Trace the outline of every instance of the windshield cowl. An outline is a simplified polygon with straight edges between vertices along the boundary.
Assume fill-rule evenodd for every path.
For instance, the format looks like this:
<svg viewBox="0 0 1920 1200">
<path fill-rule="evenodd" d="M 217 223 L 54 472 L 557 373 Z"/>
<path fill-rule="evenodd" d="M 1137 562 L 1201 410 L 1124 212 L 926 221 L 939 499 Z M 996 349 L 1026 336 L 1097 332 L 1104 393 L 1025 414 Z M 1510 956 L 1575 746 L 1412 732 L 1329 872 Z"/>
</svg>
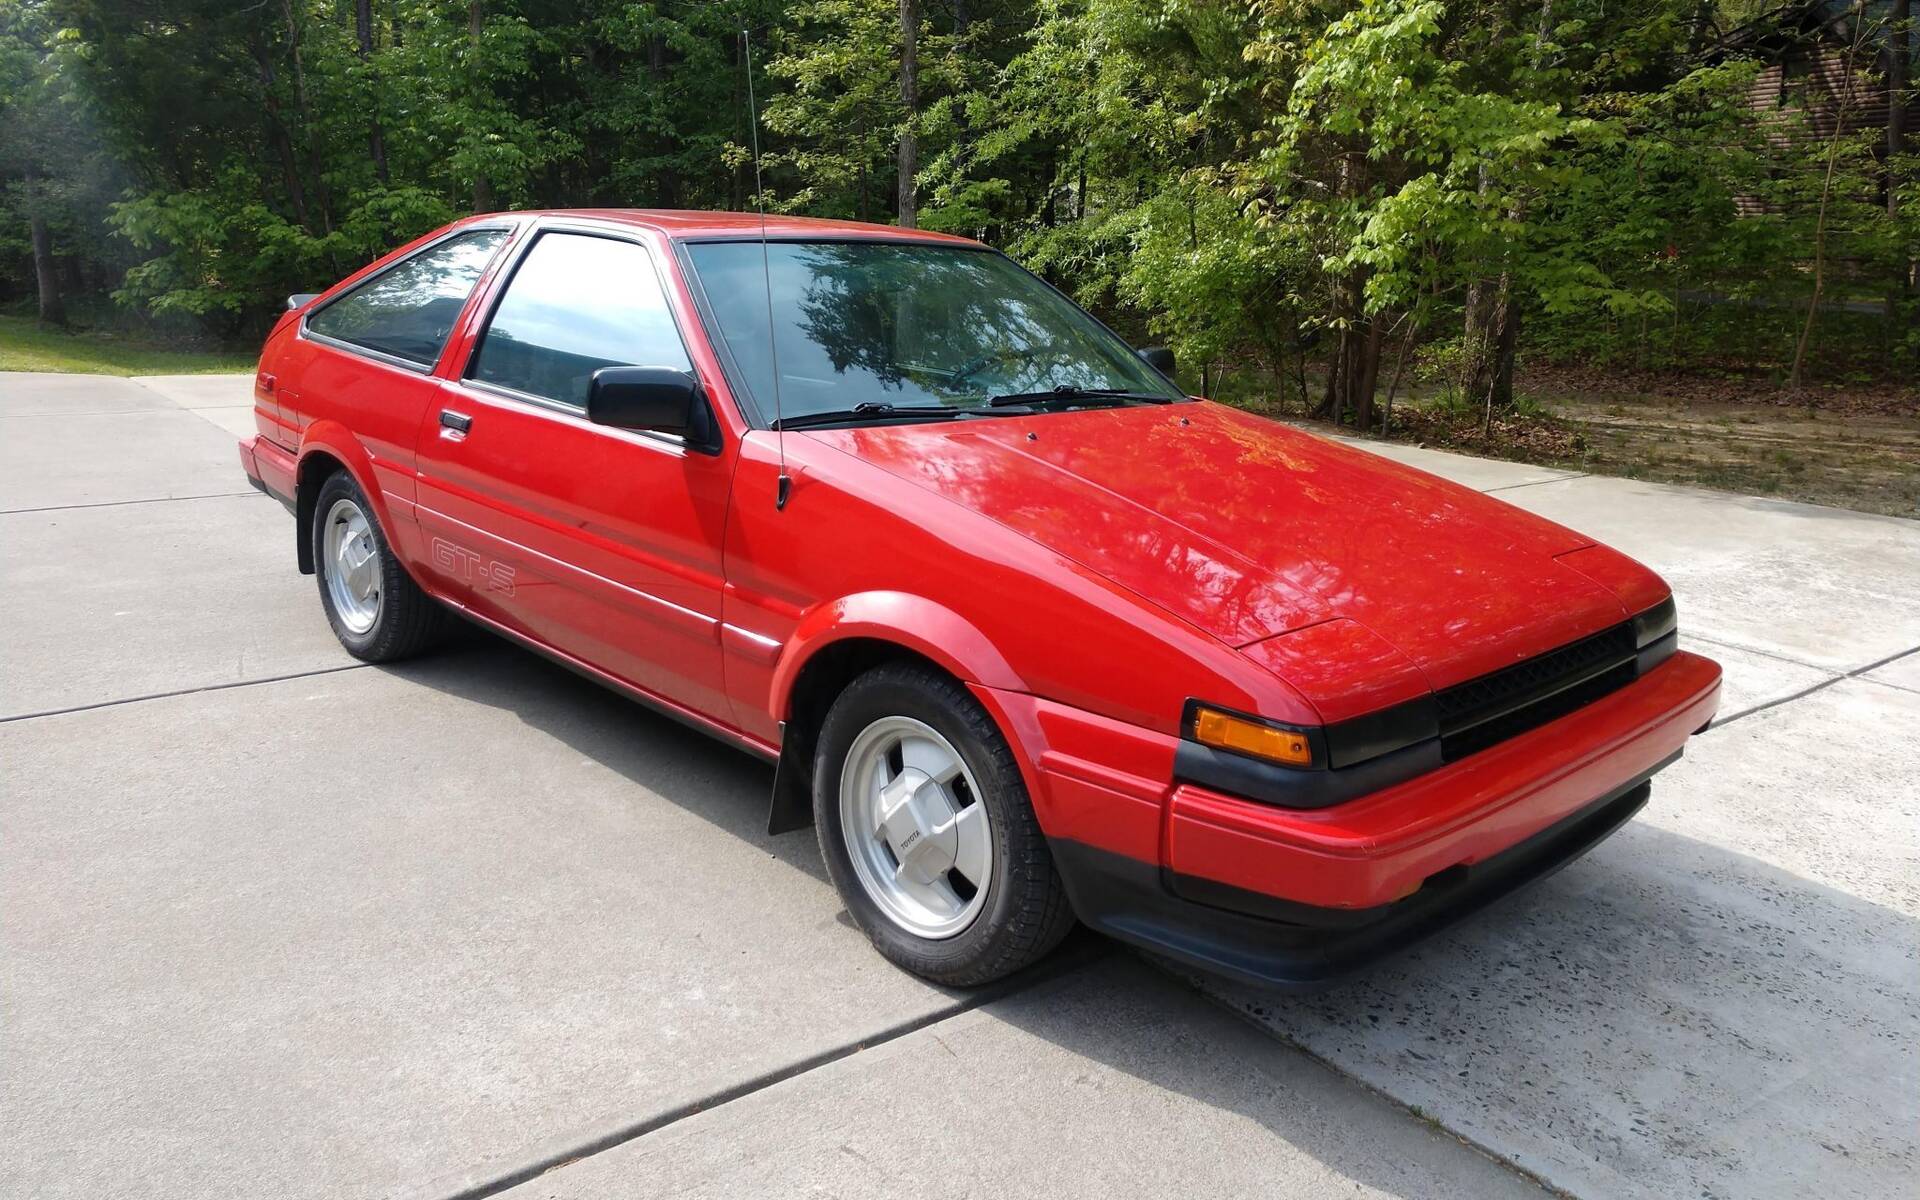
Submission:
<svg viewBox="0 0 1920 1200">
<path fill-rule="evenodd" d="M 1163 395 L 1124 389 L 1088 388 L 1069 385 L 1060 385 L 1047 390 L 996 395 L 988 399 L 989 406 L 997 408 L 1019 405 L 1069 407 L 1086 406 L 1088 402 L 1120 404 L 1125 403 L 1144 403 L 1161 404 L 1172 403 L 1173 399 Z"/>
<path fill-rule="evenodd" d="M 880 424 L 898 420 L 950 420 L 969 416 L 1018 415 L 1010 413 L 996 413 L 988 408 L 933 405 L 929 406 L 898 406 L 883 402 L 864 402 L 851 408 L 780 416 L 770 423 L 770 428 L 789 430 L 847 424 Z"/>
</svg>

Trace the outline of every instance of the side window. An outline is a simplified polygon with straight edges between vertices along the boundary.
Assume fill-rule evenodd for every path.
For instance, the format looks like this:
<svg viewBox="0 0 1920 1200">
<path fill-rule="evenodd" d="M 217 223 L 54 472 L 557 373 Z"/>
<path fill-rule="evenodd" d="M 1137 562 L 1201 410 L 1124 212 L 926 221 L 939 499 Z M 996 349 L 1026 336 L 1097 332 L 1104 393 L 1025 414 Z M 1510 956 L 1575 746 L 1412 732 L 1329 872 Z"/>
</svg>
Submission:
<svg viewBox="0 0 1920 1200">
<path fill-rule="evenodd" d="M 486 229 L 460 234 L 433 245 L 330 303 L 306 320 L 311 332 L 428 367 L 436 361 L 467 298 L 494 251 L 508 235 L 505 229 Z"/>
<path fill-rule="evenodd" d="M 468 374 L 474 380 L 584 408 L 590 376 L 598 368 L 617 364 L 692 370 L 647 250 L 634 243 L 585 235 L 545 233 L 534 243 L 516 270 L 485 331 Z"/>
</svg>

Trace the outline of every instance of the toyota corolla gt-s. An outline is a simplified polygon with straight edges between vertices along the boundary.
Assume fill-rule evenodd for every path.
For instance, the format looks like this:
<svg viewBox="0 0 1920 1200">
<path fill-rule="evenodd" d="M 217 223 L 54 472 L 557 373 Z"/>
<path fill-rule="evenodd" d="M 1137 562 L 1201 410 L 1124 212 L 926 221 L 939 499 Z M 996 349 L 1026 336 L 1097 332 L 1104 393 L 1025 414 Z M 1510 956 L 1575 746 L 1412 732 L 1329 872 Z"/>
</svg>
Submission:
<svg viewBox="0 0 1920 1200">
<path fill-rule="evenodd" d="M 375 663 L 421 652 L 454 612 L 775 764 L 770 829 L 812 826 L 846 908 L 885 957 L 947 985 L 986 983 L 1046 955 L 1075 922 L 1240 980 L 1292 986 L 1334 978 L 1567 863 L 1611 833 L 1648 799 L 1649 782 L 1715 714 L 1720 668 L 1679 648 L 1670 589 L 1648 569 L 1586 537 L 1486 496 L 1337 443 L 1182 393 L 1165 351 L 1137 350 L 1006 256 L 966 239 L 885 227 L 725 214 L 582 210 L 468 218 L 406 246 L 320 294 L 296 296 L 265 344 L 254 389 L 258 433 L 239 448 L 248 477 L 295 513 L 297 560 L 346 650 Z"/>
</svg>

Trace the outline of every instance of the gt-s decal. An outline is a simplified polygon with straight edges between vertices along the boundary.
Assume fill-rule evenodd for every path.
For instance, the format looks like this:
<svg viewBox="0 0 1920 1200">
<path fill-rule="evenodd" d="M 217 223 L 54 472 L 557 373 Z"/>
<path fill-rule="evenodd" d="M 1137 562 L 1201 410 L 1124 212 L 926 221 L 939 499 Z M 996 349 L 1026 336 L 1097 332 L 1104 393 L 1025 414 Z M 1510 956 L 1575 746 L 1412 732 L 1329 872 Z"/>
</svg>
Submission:
<svg viewBox="0 0 1920 1200">
<path fill-rule="evenodd" d="M 431 538 L 431 556 L 436 568 L 465 582 L 510 596 L 515 593 L 515 571 L 510 565 L 489 559 L 474 551 L 457 545 L 439 537 Z"/>
</svg>

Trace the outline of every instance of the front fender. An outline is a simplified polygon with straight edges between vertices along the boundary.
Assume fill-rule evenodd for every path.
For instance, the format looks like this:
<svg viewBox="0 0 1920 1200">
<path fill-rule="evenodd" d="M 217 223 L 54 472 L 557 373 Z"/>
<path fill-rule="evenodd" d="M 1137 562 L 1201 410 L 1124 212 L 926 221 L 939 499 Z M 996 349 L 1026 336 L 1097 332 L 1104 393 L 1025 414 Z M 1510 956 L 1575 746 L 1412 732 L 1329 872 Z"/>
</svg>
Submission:
<svg viewBox="0 0 1920 1200">
<path fill-rule="evenodd" d="M 818 605 L 805 614 L 780 653 L 773 673 L 769 709 L 780 722 L 789 719 L 794 686 L 808 661 L 828 646 L 850 639 L 868 639 L 896 644 L 932 661 L 963 682 L 1010 691 L 1027 691 L 1026 684 L 993 643 L 970 622 L 945 606 L 921 596 L 895 591 L 857 593 Z"/>
<path fill-rule="evenodd" d="M 785 728 L 790 722 L 797 686 L 807 665 L 831 646 L 856 639 L 898 646 L 930 660 L 983 695 L 982 687 L 1017 693 L 1027 691 L 1025 683 L 990 640 L 969 621 L 939 603 L 907 592 L 879 591 L 851 595 L 818 605 L 805 613 L 775 660 L 768 709 Z M 769 812 L 769 834 L 779 834 L 811 824 L 810 777 L 811 741 L 793 735 L 783 736 Z"/>
</svg>

